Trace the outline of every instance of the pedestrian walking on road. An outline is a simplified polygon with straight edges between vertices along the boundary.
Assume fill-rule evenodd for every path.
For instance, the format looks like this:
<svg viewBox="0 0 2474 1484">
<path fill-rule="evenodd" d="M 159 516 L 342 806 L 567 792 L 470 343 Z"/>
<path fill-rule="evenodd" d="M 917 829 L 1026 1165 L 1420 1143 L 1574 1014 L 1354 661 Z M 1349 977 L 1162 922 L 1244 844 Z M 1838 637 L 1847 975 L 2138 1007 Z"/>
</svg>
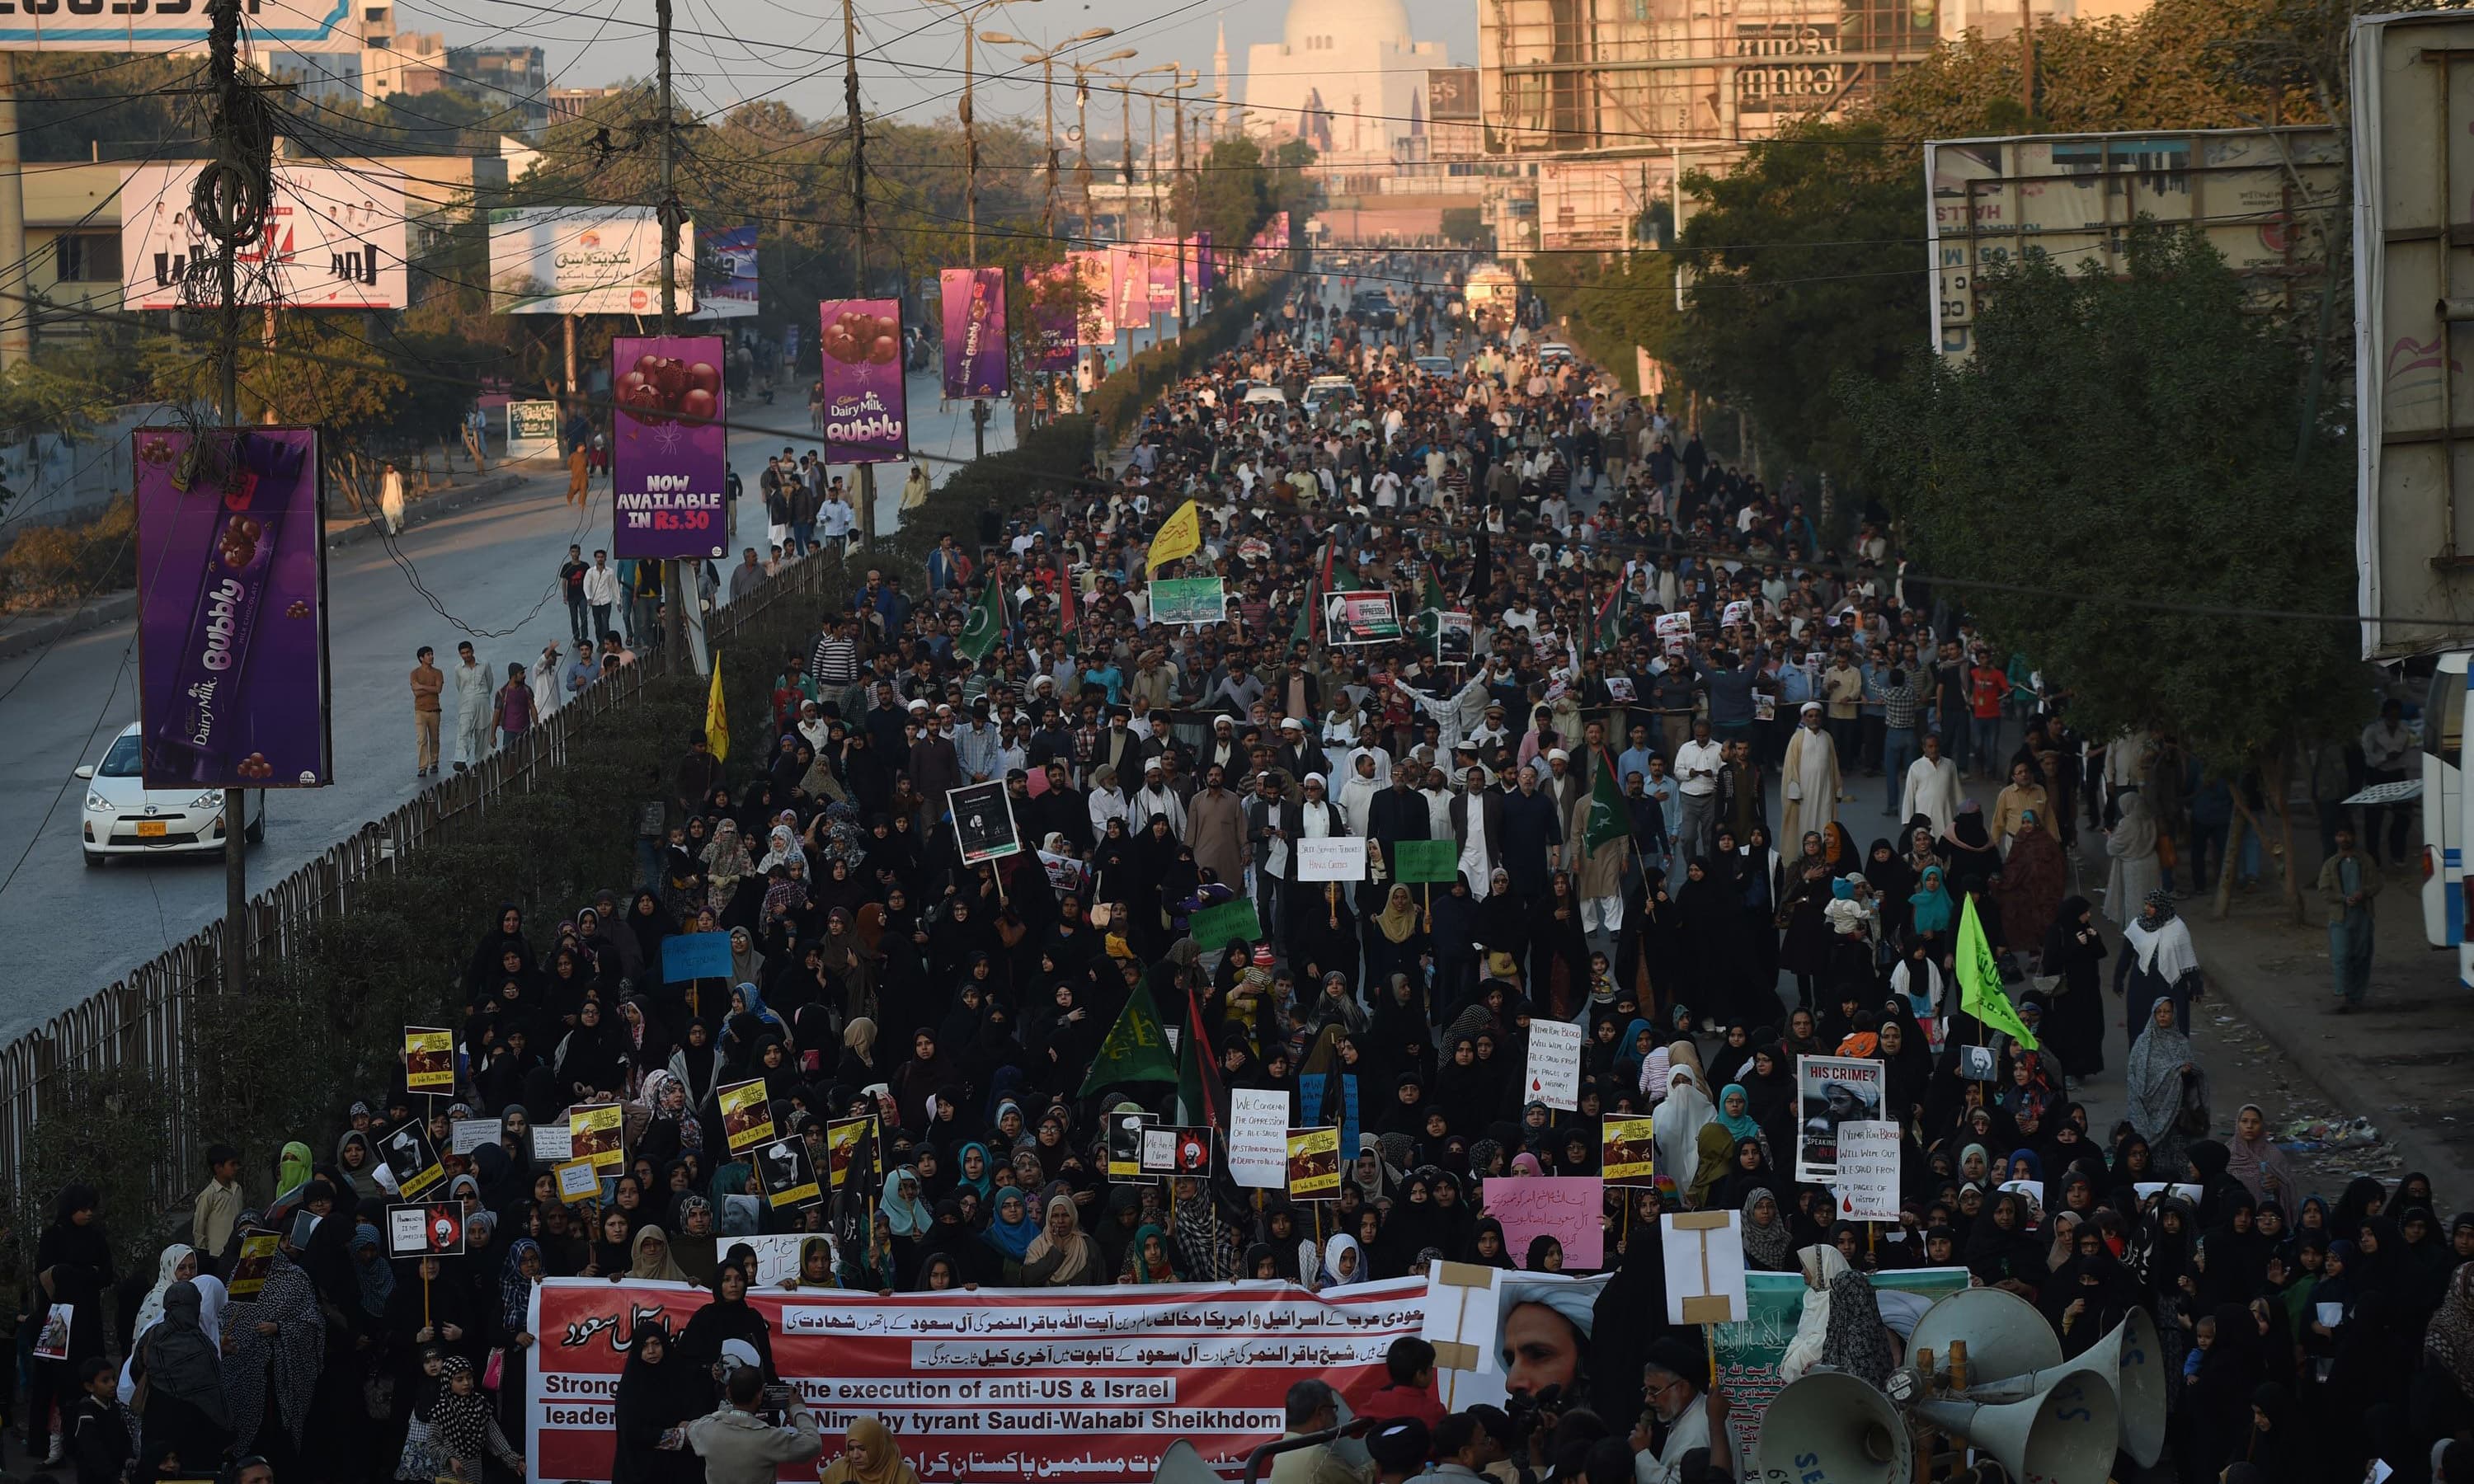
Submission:
<svg viewBox="0 0 2474 1484">
<path fill-rule="evenodd" d="M 470 640 L 458 644 L 459 665 L 452 674 L 458 700 L 457 759 L 454 766 L 459 773 L 479 762 L 490 749 L 492 715 L 492 691 L 488 670 L 480 662 Z"/>
<path fill-rule="evenodd" d="M 445 676 L 434 663 L 434 648 L 425 645 L 419 648 L 410 679 L 416 731 L 417 778 L 434 775 L 438 769 L 442 706 L 440 698 L 446 682 Z"/>
<path fill-rule="evenodd" d="M 407 503 L 402 473 L 392 461 L 383 466 L 380 489 L 380 510 L 389 537 L 400 535 Z"/>
<path fill-rule="evenodd" d="M 508 665 L 506 682 L 494 696 L 492 705 L 502 746 L 513 746 L 530 728 L 535 718 L 535 704 L 525 666 L 519 661 Z M 554 645 L 551 659 L 554 664 Z"/>
<path fill-rule="evenodd" d="M 590 467 L 588 448 L 579 441 L 571 446 L 568 458 L 570 481 L 565 503 L 581 508 L 588 506 Z"/>
<path fill-rule="evenodd" d="M 592 567 L 583 561 L 579 545 L 571 544 L 558 573 L 570 622 L 570 637 L 576 644 L 585 644 L 591 636 L 587 627 L 587 610 L 590 605 L 587 589 L 587 580 Z"/>
<path fill-rule="evenodd" d="M 2336 829 L 2337 851 L 2323 863 L 2316 884 L 2326 904 L 2330 952 L 2334 969 L 2335 1014 L 2345 1014 L 2365 1003 L 2375 921 L 2372 901 L 2383 884 L 2377 861 L 2360 849 L 2351 826 L 2341 823 Z"/>
<path fill-rule="evenodd" d="M 613 613 L 622 595 L 618 573 L 610 566 L 606 549 L 595 549 L 593 563 L 582 580 L 585 604 L 591 609 L 594 640 L 606 639 L 617 632 L 613 626 Z M 585 643 L 585 635 L 577 634 L 578 643 Z"/>
<path fill-rule="evenodd" d="M 535 661 L 527 678 L 527 683 L 531 691 L 536 718 L 546 718 L 559 707 L 563 690 L 562 680 L 561 648 L 555 640 L 546 643 L 541 657 Z"/>
</svg>

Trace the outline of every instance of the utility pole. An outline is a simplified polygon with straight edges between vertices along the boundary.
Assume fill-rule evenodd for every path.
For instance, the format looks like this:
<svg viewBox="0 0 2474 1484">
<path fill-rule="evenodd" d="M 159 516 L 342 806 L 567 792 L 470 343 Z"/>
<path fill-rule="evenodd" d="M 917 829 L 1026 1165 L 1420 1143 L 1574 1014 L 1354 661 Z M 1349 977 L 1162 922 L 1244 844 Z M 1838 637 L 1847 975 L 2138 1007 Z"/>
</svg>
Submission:
<svg viewBox="0 0 2474 1484">
<path fill-rule="evenodd" d="M 22 183 L 13 53 L 0 52 L 0 290 L 24 295 L 27 280 Z M 0 316 L 0 371 L 30 360 L 34 305 L 23 298 L 10 301 Z"/>
<path fill-rule="evenodd" d="M 666 338 L 676 333 L 676 260 L 684 216 L 674 192 L 675 134 L 670 42 L 673 0 L 656 0 L 658 101 L 660 109 L 658 218 L 662 230 L 662 258 L 660 266 L 661 333 Z M 695 586 L 686 582 L 680 560 L 673 557 L 664 563 L 666 623 L 663 629 L 673 667 L 689 664 L 684 604 Z"/>
<path fill-rule="evenodd" d="M 866 294 L 867 256 L 864 145 L 865 135 L 856 59 L 856 36 L 854 0 L 843 0 L 842 10 L 845 60 L 844 91 L 851 163 L 851 198 L 853 221 L 854 284 L 860 297 Z M 857 467 L 862 550 L 872 554 L 876 547 L 874 465 L 863 463 Z"/>
<path fill-rule="evenodd" d="M 1185 164 L 1182 92 L 1187 86 L 1199 84 L 1201 75 L 1180 73 L 1172 85 L 1172 102 L 1176 179 L 1172 186 L 1172 206 L 1176 204 L 1176 192 L 1180 185 L 1191 189 L 1192 183 L 1186 175 Z M 1170 225 L 1176 243 L 1176 263 L 1177 297 L 1177 324 L 1180 337 L 1188 327 L 1190 312 L 1186 276 L 1186 218 L 1191 210 L 1192 203 L 1190 195 L 1185 209 L 1176 211 Z"/>
<path fill-rule="evenodd" d="M 2022 86 L 2021 101 L 2025 120 L 2032 120 L 2035 112 L 2036 68 L 2031 0 L 2020 0 L 2020 31 L 2022 50 Z"/>
<path fill-rule="evenodd" d="M 230 449 L 238 436 L 237 360 L 243 323 L 238 292 L 237 254 L 242 245 L 256 243 L 271 193 L 271 138 L 258 99 L 239 80 L 237 63 L 242 0 L 211 0 L 210 68 L 214 109 L 210 130 L 218 167 L 202 172 L 192 197 L 192 217 L 216 242 L 218 427 L 213 436 Z M 248 790 L 228 786 L 222 791 L 226 877 L 226 908 L 222 956 L 224 990 L 232 995 L 246 993 L 249 944 L 246 858 Z M 15 196 L 13 179 L 6 195 Z"/>
</svg>

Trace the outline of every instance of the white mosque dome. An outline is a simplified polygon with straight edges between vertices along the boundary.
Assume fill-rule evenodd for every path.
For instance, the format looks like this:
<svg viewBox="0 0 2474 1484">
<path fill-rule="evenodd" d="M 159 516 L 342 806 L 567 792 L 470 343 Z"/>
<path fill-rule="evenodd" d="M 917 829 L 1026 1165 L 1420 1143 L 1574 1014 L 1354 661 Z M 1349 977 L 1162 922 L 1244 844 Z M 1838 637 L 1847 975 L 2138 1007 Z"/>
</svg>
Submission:
<svg viewBox="0 0 2474 1484">
<path fill-rule="evenodd" d="M 1368 48 L 1396 47 L 1407 50 L 1412 44 L 1408 14 L 1403 0 L 1291 0 L 1284 26 L 1283 45 L 1291 55 L 1332 52 L 1364 54 Z"/>
</svg>

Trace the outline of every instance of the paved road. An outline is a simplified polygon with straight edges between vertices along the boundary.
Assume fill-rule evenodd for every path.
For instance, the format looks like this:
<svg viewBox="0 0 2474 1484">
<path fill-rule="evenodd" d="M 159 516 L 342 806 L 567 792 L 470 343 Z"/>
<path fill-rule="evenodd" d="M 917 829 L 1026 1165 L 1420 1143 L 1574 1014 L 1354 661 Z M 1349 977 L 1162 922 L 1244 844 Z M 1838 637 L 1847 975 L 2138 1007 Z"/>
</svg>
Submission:
<svg viewBox="0 0 2474 1484">
<path fill-rule="evenodd" d="M 0 787 L 0 938 L 11 959 L 0 978 L 0 1039 L 11 1038 L 79 1001 L 221 914 L 224 889 L 220 857 L 82 867 L 78 837 L 83 792 L 71 775 L 136 715 L 133 625 L 123 621 L 0 664 L 0 730 L 9 738 Z M 428 642 L 449 657 L 462 634 L 427 605 L 379 542 L 362 542 L 335 555 L 329 576 L 336 785 L 321 790 L 271 794 L 268 839 L 250 857 L 254 890 L 285 874 L 416 791 L 405 678 L 416 647 Z M 497 636 L 475 640 L 482 660 L 497 667 L 536 658 L 545 642 L 570 636 L 565 605 L 550 593 L 555 566 L 570 540 L 592 547 L 610 528 L 606 487 L 583 520 L 563 502 L 564 477 L 536 479 L 518 491 L 405 532 L 399 550 L 444 610 Z M 933 377 L 911 378 L 914 444 L 924 452 L 968 458 L 973 444 L 967 403 L 939 410 Z M 733 437 L 732 457 L 747 485 L 738 526 L 742 539 L 764 533 L 754 479 L 766 451 L 811 441 L 749 431 Z M 750 420 L 789 430 L 807 426 L 806 406 L 786 401 L 749 412 Z M 892 530 L 901 476 L 898 465 L 888 469 L 879 527 Z M 991 450 L 1010 445 L 1012 418 L 1001 403 L 987 432 Z"/>
</svg>

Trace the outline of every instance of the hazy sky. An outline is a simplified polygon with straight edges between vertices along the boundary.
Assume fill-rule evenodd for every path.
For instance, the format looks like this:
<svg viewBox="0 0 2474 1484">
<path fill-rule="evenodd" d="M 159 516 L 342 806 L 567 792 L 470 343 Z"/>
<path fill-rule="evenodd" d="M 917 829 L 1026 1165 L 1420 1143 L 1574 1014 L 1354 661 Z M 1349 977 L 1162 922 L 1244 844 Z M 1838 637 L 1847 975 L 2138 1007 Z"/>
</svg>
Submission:
<svg viewBox="0 0 2474 1484">
<path fill-rule="evenodd" d="M 812 119 L 842 108 L 840 9 L 813 0 L 674 0 L 674 75 L 684 102 L 713 109 L 756 97 L 776 97 Z M 654 0 L 503 0 L 486 9 L 472 0 L 397 0 L 398 26 L 406 30 L 444 30 L 454 45 L 538 44 L 545 47 L 554 83 L 593 86 L 653 74 Z M 1132 68 L 1176 60 L 1208 77 L 1217 23 L 1225 21 L 1235 90 L 1241 98 L 1248 44 L 1279 38 L 1286 0 L 1016 0 L 984 17 L 981 27 L 1037 41 L 1063 37 L 1096 26 L 1113 27 L 1120 35 L 1083 49 L 1092 58 L 1127 45 L 1139 49 Z M 923 120 L 951 117 L 960 82 L 961 30 L 951 8 L 925 0 L 859 0 L 862 87 L 870 108 Z M 1475 62 L 1475 0 L 1407 0 L 1413 33 L 1419 40 L 1443 40 L 1456 63 Z M 981 49 L 980 116 L 1039 116 L 1038 77 L 984 83 L 994 50 L 999 67 L 1017 69 L 1020 47 Z M 1071 90 L 1060 86 L 1056 100 L 1060 131 L 1071 114 Z M 1093 132 L 1103 133 L 1095 94 Z"/>
</svg>

